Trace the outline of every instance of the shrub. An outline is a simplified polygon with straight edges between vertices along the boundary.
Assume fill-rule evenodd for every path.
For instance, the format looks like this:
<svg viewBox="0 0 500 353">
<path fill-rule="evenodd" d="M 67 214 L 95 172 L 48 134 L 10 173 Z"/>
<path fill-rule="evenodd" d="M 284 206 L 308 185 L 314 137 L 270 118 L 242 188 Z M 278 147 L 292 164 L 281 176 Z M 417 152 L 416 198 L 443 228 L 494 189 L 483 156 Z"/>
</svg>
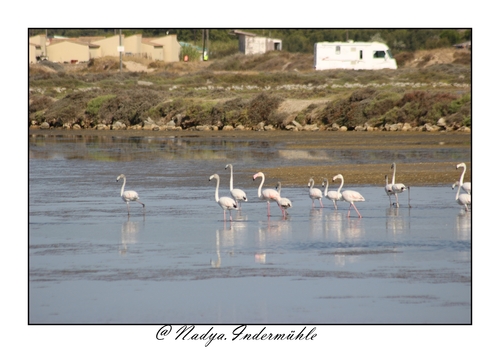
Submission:
<svg viewBox="0 0 500 353">
<path fill-rule="evenodd" d="M 98 115 L 100 109 L 104 102 L 105 102 L 116 97 L 116 95 L 103 95 L 105 96 L 100 96 L 90 100 L 87 104 L 87 107 L 85 113 L 95 117 Z"/>
</svg>

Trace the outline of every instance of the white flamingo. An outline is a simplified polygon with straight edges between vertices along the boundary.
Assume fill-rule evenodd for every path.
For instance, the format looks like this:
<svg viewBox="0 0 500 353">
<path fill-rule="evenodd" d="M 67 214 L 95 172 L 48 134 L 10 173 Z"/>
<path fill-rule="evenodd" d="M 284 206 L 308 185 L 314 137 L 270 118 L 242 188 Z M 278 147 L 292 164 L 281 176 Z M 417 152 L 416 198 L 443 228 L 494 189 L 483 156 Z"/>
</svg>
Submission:
<svg viewBox="0 0 500 353">
<path fill-rule="evenodd" d="M 361 215 L 354 204 L 354 202 L 362 202 L 366 200 L 364 198 L 359 192 L 351 190 L 346 190 L 341 192 L 341 189 L 344 183 L 344 179 L 342 175 L 340 174 L 339 174 L 333 177 L 333 182 L 337 179 L 341 179 L 341 183 L 339 187 L 338 192 L 341 193 L 343 200 L 350 203 L 350 204 L 347 217 L 350 217 L 350 212 L 351 206 L 353 206 L 357 213 L 360 219 L 362 217 Z"/>
<path fill-rule="evenodd" d="M 388 181 L 388 177 L 389 176 L 385 175 L 385 180 L 386 184 L 385 187 L 385 191 L 388 197 L 389 197 L 390 205 L 392 205 L 391 196 L 392 195 L 394 195 L 394 192 L 392 190 L 392 184 L 389 184 Z"/>
<path fill-rule="evenodd" d="M 464 193 L 460 194 L 461 185 L 458 185 L 457 191 L 456 198 L 455 198 L 458 204 L 464 206 L 465 210 L 468 211 L 469 211 L 469 207 L 467 207 L 471 205 L 471 195 Z"/>
<path fill-rule="evenodd" d="M 137 192 L 132 190 L 130 190 L 124 191 L 125 186 L 126 182 L 126 178 L 124 174 L 120 174 L 116 179 L 117 183 L 120 179 L 123 179 L 123 184 L 121 189 L 121 193 L 120 195 L 123 200 L 123 201 L 127 203 L 127 206 L 128 214 L 130 214 L 129 203 L 131 201 L 135 201 L 139 203 L 143 206 L 144 209 L 145 205 L 145 204 L 139 201 L 139 196 Z"/>
<path fill-rule="evenodd" d="M 401 183 L 396 183 L 395 180 L 396 168 L 396 164 L 392 162 L 391 169 L 393 169 L 392 186 L 392 190 L 396 198 L 396 207 L 399 207 L 398 194 L 403 192 L 407 189 L 405 185 Z"/>
<path fill-rule="evenodd" d="M 241 208 L 241 203 L 239 203 L 239 201 L 243 201 L 247 202 L 247 198 L 246 194 L 243 190 L 235 188 L 233 188 L 233 168 L 232 164 L 227 164 L 225 168 L 225 169 L 230 168 L 230 192 L 234 199 L 236 200 L 238 208 L 242 209 Z"/>
<path fill-rule="evenodd" d="M 323 195 L 320 189 L 312 187 L 314 186 L 314 181 L 312 177 L 311 177 L 308 183 L 309 191 L 309 196 L 312 200 L 312 206 L 314 209 L 314 200 L 317 199 L 318 199 L 321 206 L 323 208 L 322 200 L 321 199 Z"/>
<path fill-rule="evenodd" d="M 454 189 L 455 186 L 460 185 L 461 185 L 461 188 L 470 195 L 471 193 L 471 183 L 469 182 L 463 182 L 464 176 L 466 172 L 466 164 L 464 163 L 459 163 L 456 167 L 456 169 L 463 167 L 463 170 L 459 181 L 457 181 L 452 185 L 452 189 Z"/>
<path fill-rule="evenodd" d="M 280 197 L 279 193 L 276 190 L 267 188 L 267 189 L 262 190 L 262 186 L 263 186 L 265 180 L 265 176 L 262 172 L 258 172 L 253 176 L 253 180 L 254 180 L 259 177 L 263 178 L 262 179 L 258 189 L 258 195 L 259 199 L 267 201 L 268 216 L 270 216 L 270 201 L 274 201 L 277 202 L 277 201 Z"/>
<path fill-rule="evenodd" d="M 342 196 L 339 192 L 335 191 L 328 191 L 328 189 L 329 183 L 327 178 L 323 178 L 323 181 L 322 186 L 325 187 L 324 192 L 324 196 L 329 199 L 333 201 L 334 207 L 336 210 L 337 208 L 337 201 L 341 201 L 342 200 Z"/>
<path fill-rule="evenodd" d="M 229 210 L 230 216 L 230 221 L 232 221 L 232 217 L 231 212 L 232 209 L 237 209 L 237 205 L 235 200 L 229 197 L 223 197 L 219 198 L 219 191 L 218 193 L 219 188 L 220 178 L 218 174 L 212 174 L 214 175 L 210 176 L 209 181 L 210 181 L 215 178 L 217 183 L 216 182 L 215 196 L 215 200 L 220 206 L 223 210 L 224 212 L 224 221 L 226 221 L 226 210 Z"/>
<path fill-rule="evenodd" d="M 281 182 L 278 182 L 276 188 L 279 195 L 279 199 L 277 201 L 278 204 L 282 210 L 283 217 L 286 217 L 286 214 L 288 214 L 286 210 L 289 208 L 292 208 L 292 202 L 287 198 L 281 197 Z"/>
</svg>

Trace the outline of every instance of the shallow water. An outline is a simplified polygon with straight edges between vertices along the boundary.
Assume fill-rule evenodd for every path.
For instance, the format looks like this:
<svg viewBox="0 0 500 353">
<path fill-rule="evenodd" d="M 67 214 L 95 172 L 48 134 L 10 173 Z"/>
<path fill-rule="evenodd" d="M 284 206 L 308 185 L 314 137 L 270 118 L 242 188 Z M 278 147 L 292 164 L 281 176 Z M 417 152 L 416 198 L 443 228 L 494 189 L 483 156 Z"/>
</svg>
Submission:
<svg viewBox="0 0 500 353">
<path fill-rule="evenodd" d="M 471 323 L 471 214 L 463 211 L 455 201 L 455 192 L 449 187 L 412 187 L 409 208 L 407 192 L 399 196 L 400 208 L 391 207 L 382 185 L 353 187 L 365 197 L 366 202 L 355 204 L 363 217 L 358 219 L 355 210 L 347 219 L 348 203 L 340 202 L 336 211 L 331 201 L 323 199 L 324 208 L 312 207 L 307 187 L 293 188 L 283 185 L 282 194 L 292 200 L 293 206 L 285 219 L 276 204 L 271 204 L 271 217 L 267 216 L 267 204 L 257 198 L 258 181 L 252 181 L 252 175 L 260 168 L 276 166 L 277 155 L 289 153 L 283 146 L 262 142 L 227 142 L 213 139 L 181 138 L 37 137 L 29 138 L 29 323 L 282 323 Z M 228 196 L 229 172 L 223 167 L 232 162 L 235 169 L 235 186 L 245 190 L 249 199 L 240 211 L 232 212 L 233 222 L 223 221 L 223 211 L 214 201 L 215 182 L 207 179 L 213 172 L 221 175 L 220 196 Z M 136 190 L 147 207 L 131 202 L 129 214 L 119 195 L 122 183 L 115 180 L 121 172 L 127 176 L 126 190 Z M 421 154 L 410 150 L 406 158 L 429 161 L 446 159 L 446 152 Z M 290 165 L 296 162 L 326 163 L 321 157 L 315 160 L 297 155 L 293 158 L 280 158 L 278 163 Z M 356 159 L 345 152 L 339 157 L 359 163 L 378 163 L 374 156 L 365 154 Z M 264 187 L 274 187 L 274 181 L 266 181 Z"/>
</svg>

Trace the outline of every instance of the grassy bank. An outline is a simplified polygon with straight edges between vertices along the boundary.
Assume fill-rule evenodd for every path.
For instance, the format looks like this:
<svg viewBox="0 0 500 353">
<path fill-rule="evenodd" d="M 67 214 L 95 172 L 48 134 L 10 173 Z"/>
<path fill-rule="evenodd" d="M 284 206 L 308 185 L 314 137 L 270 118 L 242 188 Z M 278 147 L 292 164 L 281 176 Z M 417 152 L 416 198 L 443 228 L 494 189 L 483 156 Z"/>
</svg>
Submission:
<svg viewBox="0 0 500 353">
<path fill-rule="evenodd" d="M 128 127 L 142 124 L 149 118 L 160 124 L 172 121 L 183 129 L 191 129 L 198 125 L 212 125 L 217 127 L 242 125 L 251 128 L 260 123 L 282 129 L 293 120 L 301 124 L 316 124 L 323 130 L 334 124 L 352 129 L 364 124 L 377 128 L 390 124 L 407 124 L 413 127 L 436 123 L 441 117 L 456 129 L 464 126 L 471 127 L 471 75 L 470 52 L 455 51 L 445 54 L 437 51 L 433 53 L 409 54 L 400 57 L 400 67 L 396 70 L 366 71 L 332 70 L 319 72 L 312 69 L 312 55 L 272 52 L 264 55 L 246 56 L 238 54 L 208 62 L 166 63 L 152 62 L 142 59 L 127 58 L 120 73 L 118 58 L 104 58 L 74 65 L 43 62 L 29 67 L 29 125 L 38 126 L 45 121 L 53 128 L 71 127 L 76 124 L 83 128 L 94 128 L 99 124 L 110 125 L 118 121 Z M 292 104 L 298 100 L 302 104 Z"/>
</svg>

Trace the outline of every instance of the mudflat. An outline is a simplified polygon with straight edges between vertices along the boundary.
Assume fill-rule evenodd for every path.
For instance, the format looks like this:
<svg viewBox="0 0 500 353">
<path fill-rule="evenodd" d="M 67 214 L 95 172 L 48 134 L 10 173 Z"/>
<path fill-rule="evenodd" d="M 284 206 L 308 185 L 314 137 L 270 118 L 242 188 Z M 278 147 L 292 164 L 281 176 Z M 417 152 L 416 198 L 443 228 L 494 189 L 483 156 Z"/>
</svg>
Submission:
<svg viewBox="0 0 500 353">
<path fill-rule="evenodd" d="M 456 169 L 456 164 L 462 162 L 466 163 L 467 169 L 464 180 L 471 181 L 471 160 L 457 160 L 453 158 L 454 150 L 460 151 L 472 149 L 472 138 L 471 133 L 461 132 L 384 132 L 380 131 L 366 132 L 349 131 L 345 132 L 333 131 L 300 132 L 280 131 L 155 131 L 133 130 L 65 130 L 54 129 L 46 130 L 30 130 L 28 135 L 67 136 L 73 135 L 88 136 L 154 137 L 166 137 L 216 139 L 221 139 L 237 141 L 267 141 L 280 144 L 280 149 L 289 150 L 319 150 L 323 151 L 336 150 L 367 150 L 374 151 L 381 150 L 406 151 L 427 149 L 431 152 L 445 149 L 450 155 L 449 161 L 437 162 L 427 162 L 423 159 L 408 163 L 403 160 L 387 160 L 379 159 L 367 164 L 347 163 L 340 164 L 298 165 L 283 167 L 267 168 L 260 170 L 266 174 L 266 178 L 278 178 L 288 185 L 304 185 L 304 175 L 314 176 L 317 183 L 322 176 L 330 178 L 336 174 L 342 173 L 349 185 L 379 185 L 384 176 L 391 173 L 390 166 L 392 162 L 397 162 L 397 180 L 409 186 L 440 185 L 450 185 L 457 180 L 460 174 Z"/>
</svg>

